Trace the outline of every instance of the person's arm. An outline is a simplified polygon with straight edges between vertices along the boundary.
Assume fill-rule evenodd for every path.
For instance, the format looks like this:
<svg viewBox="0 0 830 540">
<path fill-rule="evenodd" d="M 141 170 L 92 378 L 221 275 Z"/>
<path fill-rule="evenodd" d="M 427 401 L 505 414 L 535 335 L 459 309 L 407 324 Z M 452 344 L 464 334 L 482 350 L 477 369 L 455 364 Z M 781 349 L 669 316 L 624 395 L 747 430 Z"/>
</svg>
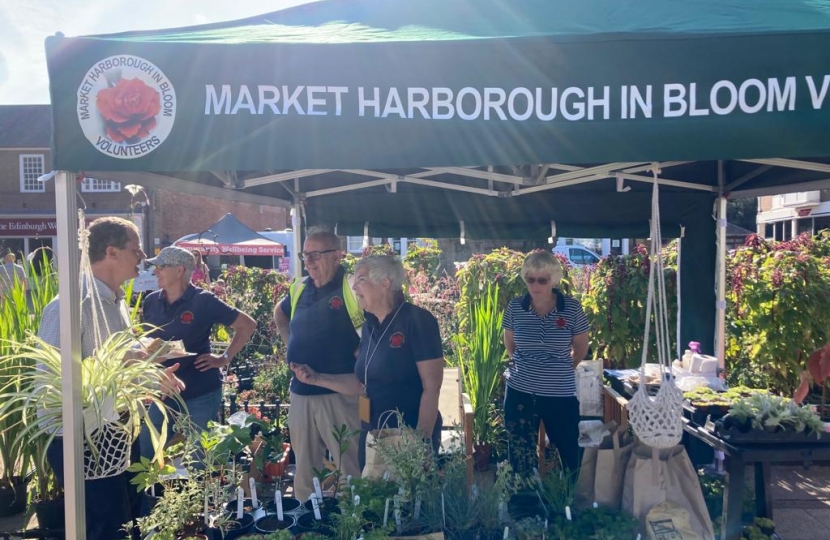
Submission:
<svg viewBox="0 0 830 540">
<path fill-rule="evenodd" d="M 209 286 L 210 286 L 211 282 L 208 265 L 206 263 L 202 262 L 202 271 L 204 275 L 204 283 Z"/>
<path fill-rule="evenodd" d="M 319 373 L 309 366 L 304 364 L 292 363 L 288 365 L 300 382 L 307 384 L 323 387 L 342 394 L 349 395 L 358 395 L 364 393 L 364 386 L 353 373 L 337 374 L 331 374 Z"/>
<path fill-rule="evenodd" d="M 227 359 L 225 359 L 220 355 L 210 353 L 202 354 L 195 359 L 194 366 L 200 371 L 206 371 L 210 369 L 223 367 L 228 365 L 233 358 L 241 351 L 248 342 L 256 329 L 256 323 L 250 316 L 243 312 L 239 312 L 235 320 L 230 326 L 234 331 L 233 337 L 226 351 Z"/>
<path fill-rule="evenodd" d="M 290 332 L 290 320 L 288 315 L 283 310 L 281 306 L 283 302 L 279 302 L 274 309 L 274 319 L 279 333 L 284 345 L 287 346 L 289 342 Z"/>
<path fill-rule="evenodd" d="M 425 439 L 432 440 L 432 434 L 438 414 L 438 406 L 440 389 L 443 381 L 443 373 L 445 362 L 443 357 L 439 358 L 421 361 L 416 364 L 423 388 L 420 403 L 417 429 L 421 432 Z"/>
<path fill-rule="evenodd" d="M 504 331 L 504 337 L 503 339 L 507 354 L 508 354 L 508 358 L 512 359 L 515 348 L 514 331 L 506 329 Z"/>
<path fill-rule="evenodd" d="M 589 346 L 589 332 L 583 332 L 572 337 L 572 350 L 573 366 L 576 367 L 578 363 L 585 359 Z"/>
</svg>

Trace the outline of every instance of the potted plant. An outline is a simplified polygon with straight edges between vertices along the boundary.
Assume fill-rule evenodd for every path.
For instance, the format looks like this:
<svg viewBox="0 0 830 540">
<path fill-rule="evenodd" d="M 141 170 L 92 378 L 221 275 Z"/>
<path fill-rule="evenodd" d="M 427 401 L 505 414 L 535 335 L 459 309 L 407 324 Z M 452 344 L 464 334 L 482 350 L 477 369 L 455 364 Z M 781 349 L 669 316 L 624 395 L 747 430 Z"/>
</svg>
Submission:
<svg viewBox="0 0 830 540">
<path fill-rule="evenodd" d="M 498 305 L 499 287 L 488 285 L 487 292 L 479 300 L 468 305 L 467 324 L 461 326 L 467 329 L 456 335 L 457 355 L 462 372 L 465 392 L 469 395 L 474 412 L 473 429 L 475 459 L 480 471 L 488 465 L 493 444 L 499 441 L 499 423 L 497 419 L 495 400 L 504 370 L 505 350 L 502 327 L 503 311 Z"/>
<path fill-rule="evenodd" d="M 57 276 L 52 272 L 35 273 L 33 265 L 26 266 L 29 286 L 28 299 L 25 285 L 16 281 L 0 298 L 0 394 L 25 392 L 29 390 L 28 383 L 24 375 L 35 370 L 35 360 L 16 354 L 28 334 L 37 332 L 43 308 L 50 302 L 57 292 Z M 60 489 L 46 470 L 40 470 L 37 462 L 44 454 L 45 447 L 39 442 L 35 445 L 19 436 L 31 419 L 23 419 L 24 411 L 19 410 L 0 417 L 0 516 L 21 513 L 25 508 L 29 469 L 35 465 L 40 483 L 38 492 L 40 499 L 48 499 L 59 495 Z M 51 267 L 44 253 L 42 260 L 36 261 L 45 269 Z"/>
</svg>

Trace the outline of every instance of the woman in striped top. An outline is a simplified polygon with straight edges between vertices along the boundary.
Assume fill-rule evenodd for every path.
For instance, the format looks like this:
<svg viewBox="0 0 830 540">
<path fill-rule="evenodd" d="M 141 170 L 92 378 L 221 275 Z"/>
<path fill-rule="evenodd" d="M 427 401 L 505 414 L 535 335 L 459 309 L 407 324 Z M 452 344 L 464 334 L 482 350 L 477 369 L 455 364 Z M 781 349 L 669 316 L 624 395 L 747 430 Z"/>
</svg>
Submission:
<svg viewBox="0 0 830 540">
<path fill-rule="evenodd" d="M 509 439 L 509 459 L 516 471 L 528 473 L 535 464 L 535 443 L 540 421 L 543 421 L 548 438 L 556 447 L 564 465 L 574 473 L 579 466 L 578 445 L 579 406 L 577 402 L 574 367 L 586 356 L 589 342 L 588 323 L 581 305 L 576 299 L 562 294 L 557 288 L 563 274 L 561 263 L 550 252 L 539 250 L 528 255 L 523 263 L 521 274 L 528 288 L 529 294 L 509 302 L 503 321 L 505 346 L 512 363 L 506 371 L 505 422 Z"/>
</svg>

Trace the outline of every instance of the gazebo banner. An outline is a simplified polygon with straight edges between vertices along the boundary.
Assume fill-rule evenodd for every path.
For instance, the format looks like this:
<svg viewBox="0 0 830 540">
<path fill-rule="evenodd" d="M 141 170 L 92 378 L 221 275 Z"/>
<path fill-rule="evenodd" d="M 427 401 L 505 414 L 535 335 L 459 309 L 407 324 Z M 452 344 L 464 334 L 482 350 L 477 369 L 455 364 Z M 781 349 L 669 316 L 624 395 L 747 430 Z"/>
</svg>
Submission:
<svg viewBox="0 0 830 540">
<path fill-rule="evenodd" d="M 74 38 L 49 37 L 46 44 L 54 115 L 54 169 L 103 171 L 274 170 L 313 168 L 386 169 L 418 167 L 791 157 L 830 156 L 830 2 L 823 0 L 704 1 L 628 0 L 589 3 L 582 0 L 416 0 L 328 0 L 231 23 L 179 29 Z"/>
</svg>

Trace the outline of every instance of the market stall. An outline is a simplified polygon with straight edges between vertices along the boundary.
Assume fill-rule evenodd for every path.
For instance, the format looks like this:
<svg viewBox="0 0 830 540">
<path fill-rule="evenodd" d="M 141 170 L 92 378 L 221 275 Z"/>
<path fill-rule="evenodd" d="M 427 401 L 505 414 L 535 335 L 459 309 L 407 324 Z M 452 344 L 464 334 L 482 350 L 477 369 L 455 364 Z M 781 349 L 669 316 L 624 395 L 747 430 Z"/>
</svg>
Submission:
<svg viewBox="0 0 830 540">
<path fill-rule="evenodd" d="M 294 208 L 296 220 L 333 225 L 340 234 L 477 238 L 644 235 L 650 213 L 647 172 L 659 164 L 663 229 L 670 237 L 686 226 L 683 342 L 695 338 L 722 356 L 723 343 L 713 343 L 718 320 L 722 337 L 723 260 L 715 294 L 715 232 L 724 246 L 726 198 L 825 187 L 830 151 L 828 87 L 830 24 L 826 1 L 767 2 L 748 11 L 744 2 L 626 2 L 600 6 L 573 1 L 470 2 L 352 1 L 319 2 L 241 21 L 190 28 L 85 37 L 52 36 L 46 43 L 52 97 L 61 288 L 63 329 L 78 329 L 77 253 L 66 247 L 77 245 L 73 171 L 84 170 L 94 177 Z M 80 448 L 78 332 L 66 331 L 62 340 L 67 461 L 76 463 Z M 78 532 L 79 468 L 68 467 L 68 530 Z M 138 110 L 118 110 L 120 91 L 147 97 Z"/>
</svg>

